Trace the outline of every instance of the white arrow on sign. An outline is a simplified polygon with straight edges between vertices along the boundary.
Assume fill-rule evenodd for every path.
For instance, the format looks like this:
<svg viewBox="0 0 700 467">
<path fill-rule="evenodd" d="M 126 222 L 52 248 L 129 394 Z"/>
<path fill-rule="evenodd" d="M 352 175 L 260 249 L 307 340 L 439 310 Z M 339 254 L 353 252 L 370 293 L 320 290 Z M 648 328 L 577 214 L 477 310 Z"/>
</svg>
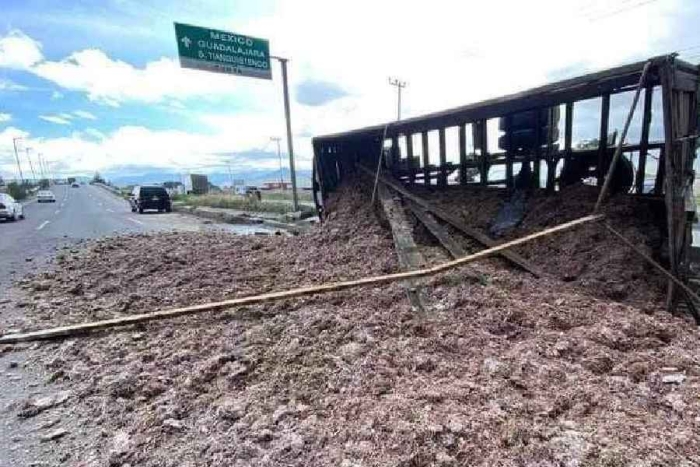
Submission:
<svg viewBox="0 0 700 467">
<path fill-rule="evenodd" d="M 181 40 L 186 48 L 189 48 L 192 41 L 186 36 L 181 39 Z"/>
</svg>

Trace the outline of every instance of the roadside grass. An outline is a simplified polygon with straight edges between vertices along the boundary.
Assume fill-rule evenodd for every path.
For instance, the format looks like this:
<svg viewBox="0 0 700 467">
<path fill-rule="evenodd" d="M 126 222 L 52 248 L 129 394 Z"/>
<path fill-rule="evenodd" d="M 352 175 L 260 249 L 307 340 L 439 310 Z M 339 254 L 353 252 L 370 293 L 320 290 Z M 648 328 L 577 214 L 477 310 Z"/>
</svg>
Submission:
<svg viewBox="0 0 700 467">
<path fill-rule="evenodd" d="M 173 201 L 181 201 L 187 205 L 205 207 L 222 208 L 253 212 L 266 212 L 283 214 L 292 211 L 292 206 L 288 203 L 258 201 L 257 199 L 234 195 L 224 194 L 209 194 L 205 195 L 177 195 L 173 197 Z M 300 207 L 301 211 L 310 212 L 315 210 L 311 207 L 302 205 Z"/>
<path fill-rule="evenodd" d="M 292 201 L 293 197 L 291 191 L 287 191 L 281 192 L 262 192 L 262 196 L 263 200 L 279 200 Z M 304 191 L 298 190 L 298 200 L 301 202 L 313 202 L 313 197 L 311 191 Z"/>
</svg>

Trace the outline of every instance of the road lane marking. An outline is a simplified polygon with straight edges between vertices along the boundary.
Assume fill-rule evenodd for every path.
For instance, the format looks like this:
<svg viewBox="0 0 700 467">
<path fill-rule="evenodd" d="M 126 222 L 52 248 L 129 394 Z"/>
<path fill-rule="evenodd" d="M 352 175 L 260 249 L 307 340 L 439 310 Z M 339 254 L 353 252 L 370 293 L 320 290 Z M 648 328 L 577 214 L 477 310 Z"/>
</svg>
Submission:
<svg viewBox="0 0 700 467">
<path fill-rule="evenodd" d="M 45 221 L 41 224 L 38 226 L 36 230 L 40 230 L 44 228 L 50 221 L 46 220 L 48 221 Z"/>
<path fill-rule="evenodd" d="M 106 211 L 112 213 L 113 213 L 115 212 L 111 209 L 107 208 Z"/>
<path fill-rule="evenodd" d="M 55 215 L 59 214 L 60 213 L 60 209 L 58 209 L 55 211 Z"/>
<path fill-rule="evenodd" d="M 126 218 L 129 220 L 133 222 L 138 224 L 143 225 L 144 223 L 138 220 L 131 218 Z"/>
</svg>

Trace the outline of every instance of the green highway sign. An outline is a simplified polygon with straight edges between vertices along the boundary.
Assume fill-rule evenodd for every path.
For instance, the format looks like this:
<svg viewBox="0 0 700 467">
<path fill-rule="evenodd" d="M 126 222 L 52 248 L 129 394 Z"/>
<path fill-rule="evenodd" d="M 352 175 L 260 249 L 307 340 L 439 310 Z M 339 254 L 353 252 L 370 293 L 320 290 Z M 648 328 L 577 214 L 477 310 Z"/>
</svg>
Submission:
<svg viewBox="0 0 700 467">
<path fill-rule="evenodd" d="M 175 22 L 175 30 L 181 67 L 259 78 L 272 79 L 271 72 L 269 49 L 269 42 L 264 39 L 255 38 L 224 31 L 183 24 Z"/>
</svg>

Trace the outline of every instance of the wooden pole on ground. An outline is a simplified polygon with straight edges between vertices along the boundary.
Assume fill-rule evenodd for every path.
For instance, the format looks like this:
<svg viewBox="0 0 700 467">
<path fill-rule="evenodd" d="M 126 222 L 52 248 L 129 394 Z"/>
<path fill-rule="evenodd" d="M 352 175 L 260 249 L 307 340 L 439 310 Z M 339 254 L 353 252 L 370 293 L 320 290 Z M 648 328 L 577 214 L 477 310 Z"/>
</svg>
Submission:
<svg viewBox="0 0 700 467">
<path fill-rule="evenodd" d="M 415 242 L 413 235 L 413 229 L 406 215 L 398 195 L 394 195 L 384 184 L 378 186 L 378 198 L 385 216 L 391 228 L 395 249 L 401 270 L 406 271 L 419 269 L 425 265 L 424 258 Z M 421 288 L 415 281 L 405 281 L 403 284 L 406 290 L 409 301 L 414 310 L 421 313 L 425 311 L 425 302 Z"/>
<path fill-rule="evenodd" d="M 607 195 L 614 171 L 622 152 L 622 148 L 633 117 L 642 90 L 652 61 L 648 61 L 644 67 L 637 86 L 632 105 L 631 105 L 622 133 L 611 162 L 602 188 L 600 192 L 594 209 L 594 213 L 598 212 L 601 205 Z"/>
<path fill-rule="evenodd" d="M 94 322 L 63 326 L 50 329 L 0 336 L 0 344 L 6 344 L 78 335 L 88 332 L 113 328 L 152 321 L 170 319 L 190 315 L 242 306 L 338 291 L 362 286 L 377 285 L 432 276 L 493 255 L 516 246 L 588 223 L 601 220 L 603 215 L 589 215 L 584 217 L 528 235 L 476 253 L 431 267 L 417 270 L 331 283 L 233 299 L 217 302 L 123 317 Z"/>
<path fill-rule="evenodd" d="M 371 201 L 371 204 L 374 205 L 378 183 L 380 171 L 381 171 L 382 161 L 384 149 L 384 142 L 386 139 L 387 131 L 390 124 L 386 124 L 384 128 L 382 138 L 380 142 L 379 149 L 379 154 L 378 161 L 373 189 Z M 392 147 L 392 151 L 396 149 Z"/>
<path fill-rule="evenodd" d="M 647 255 L 640 249 L 606 222 L 605 227 L 626 245 L 652 265 L 671 281 L 677 285 L 687 294 L 689 298 L 688 302 L 691 313 L 698 324 L 700 324 L 700 316 L 691 299 L 696 301 L 696 303 L 700 303 L 700 297 L 696 293 L 680 280 L 657 262 Z"/>
</svg>

